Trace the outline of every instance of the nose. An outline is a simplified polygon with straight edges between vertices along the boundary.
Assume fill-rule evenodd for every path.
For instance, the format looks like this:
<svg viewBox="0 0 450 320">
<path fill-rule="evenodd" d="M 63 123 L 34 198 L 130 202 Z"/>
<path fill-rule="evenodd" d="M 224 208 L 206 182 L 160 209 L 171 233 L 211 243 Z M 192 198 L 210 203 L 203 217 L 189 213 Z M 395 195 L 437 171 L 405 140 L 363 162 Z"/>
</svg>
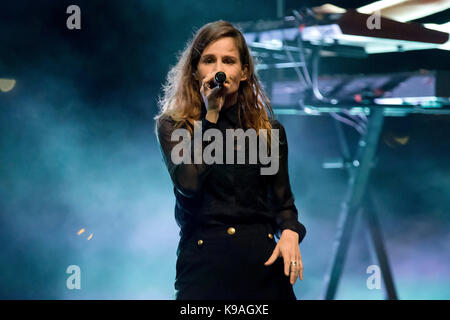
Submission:
<svg viewBox="0 0 450 320">
<path fill-rule="evenodd" d="M 213 71 L 216 72 L 223 71 L 223 66 L 222 62 L 219 61 L 215 63 Z"/>
</svg>

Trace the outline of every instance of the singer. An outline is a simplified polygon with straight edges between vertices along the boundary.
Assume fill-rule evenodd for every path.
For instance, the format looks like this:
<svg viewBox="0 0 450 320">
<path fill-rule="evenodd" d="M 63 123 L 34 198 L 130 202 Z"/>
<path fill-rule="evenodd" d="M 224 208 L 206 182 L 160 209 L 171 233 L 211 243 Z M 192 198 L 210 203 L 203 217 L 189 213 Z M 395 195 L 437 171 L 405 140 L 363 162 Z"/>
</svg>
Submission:
<svg viewBox="0 0 450 320">
<path fill-rule="evenodd" d="M 254 64 L 242 33 L 229 22 L 218 21 L 204 25 L 189 43 L 180 57 L 178 63 L 169 71 L 159 104 L 162 111 L 156 116 L 156 131 L 163 158 L 174 186 L 175 201 L 175 218 L 180 230 L 176 265 L 175 298 L 179 300 L 232 299 L 296 300 L 293 287 L 298 278 L 303 279 L 302 259 L 299 246 L 306 233 L 305 226 L 298 221 L 298 215 L 290 185 L 288 173 L 288 153 L 285 129 L 274 117 L 270 103 L 262 89 L 254 69 Z M 192 139 L 194 127 L 199 125 L 202 131 L 213 129 L 224 132 L 228 129 L 253 129 L 257 132 L 265 130 L 269 136 L 277 130 L 279 140 L 269 142 L 279 144 L 279 167 L 276 173 L 269 175 L 260 175 L 261 163 L 213 163 L 197 162 L 175 163 L 172 158 L 172 151 L 179 141 L 174 140 L 173 132 L 178 129 L 188 130 Z M 203 141 L 203 149 L 212 141 Z M 195 148 L 191 148 L 191 158 L 195 155 Z"/>
</svg>

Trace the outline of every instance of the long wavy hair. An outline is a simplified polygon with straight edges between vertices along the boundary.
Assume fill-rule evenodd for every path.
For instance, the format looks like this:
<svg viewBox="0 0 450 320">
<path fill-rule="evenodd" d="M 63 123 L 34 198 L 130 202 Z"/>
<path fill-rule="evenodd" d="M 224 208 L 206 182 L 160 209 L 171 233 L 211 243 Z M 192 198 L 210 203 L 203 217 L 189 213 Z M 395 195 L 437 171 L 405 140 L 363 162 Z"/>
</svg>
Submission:
<svg viewBox="0 0 450 320">
<path fill-rule="evenodd" d="M 253 128 L 258 134 L 260 129 L 266 129 L 269 137 L 272 128 L 269 120 L 275 117 L 269 100 L 263 90 L 256 75 L 252 58 L 244 37 L 240 31 L 230 23 L 222 20 L 209 23 L 198 30 L 192 40 L 188 42 L 186 47 L 180 56 L 177 63 L 168 73 L 166 82 L 163 86 L 163 93 L 158 102 L 161 111 L 155 118 L 156 120 L 165 114 L 175 121 L 177 127 L 185 127 L 192 133 L 194 121 L 200 120 L 202 109 L 204 104 L 200 92 L 199 84 L 195 77 L 198 63 L 205 48 L 212 42 L 225 37 L 230 37 L 234 39 L 240 55 L 241 66 L 247 65 L 247 80 L 241 81 L 238 91 L 239 119 L 244 129 Z"/>
</svg>

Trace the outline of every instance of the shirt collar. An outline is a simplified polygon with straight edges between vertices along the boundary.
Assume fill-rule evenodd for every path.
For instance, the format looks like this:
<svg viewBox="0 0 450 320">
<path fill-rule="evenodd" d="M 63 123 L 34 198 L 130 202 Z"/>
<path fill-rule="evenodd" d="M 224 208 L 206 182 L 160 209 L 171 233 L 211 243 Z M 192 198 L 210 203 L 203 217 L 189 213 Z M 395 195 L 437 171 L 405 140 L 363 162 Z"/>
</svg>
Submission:
<svg viewBox="0 0 450 320">
<path fill-rule="evenodd" d="M 220 111 L 220 115 L 219 119 L 224 116 L 232 125 L 237 126 L 239 123 L 239 107 L 238 103 L 235 104 L 225 109 L 223 109 Z"/>
<path fill-rule="evenodd" d="M 219 120 L 225 118 L 233 125 L 236 126 L 239 124 L 239 104 L 237 103 L 225 109 L 221 109 L 219 113 Z M 205 117 L 207 112 L 206 108 L 202 103 L 202 117 Z"/>
</svg>

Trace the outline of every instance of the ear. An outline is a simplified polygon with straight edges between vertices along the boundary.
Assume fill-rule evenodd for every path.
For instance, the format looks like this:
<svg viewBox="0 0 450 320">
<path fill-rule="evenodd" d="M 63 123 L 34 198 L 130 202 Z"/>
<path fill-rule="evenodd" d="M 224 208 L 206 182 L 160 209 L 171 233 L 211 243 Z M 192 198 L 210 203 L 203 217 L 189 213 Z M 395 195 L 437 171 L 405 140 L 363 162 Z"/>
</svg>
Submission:
<svg viewBox="0 0 450 320">
<path fill-rule="evenodd" d="M 246 81 L 248 78 L 247 73 L 248 75 L 248 66 L 247 64 L 243 66 L 241 72 L 241 76 L 240 81 Z"/>
</svg>

